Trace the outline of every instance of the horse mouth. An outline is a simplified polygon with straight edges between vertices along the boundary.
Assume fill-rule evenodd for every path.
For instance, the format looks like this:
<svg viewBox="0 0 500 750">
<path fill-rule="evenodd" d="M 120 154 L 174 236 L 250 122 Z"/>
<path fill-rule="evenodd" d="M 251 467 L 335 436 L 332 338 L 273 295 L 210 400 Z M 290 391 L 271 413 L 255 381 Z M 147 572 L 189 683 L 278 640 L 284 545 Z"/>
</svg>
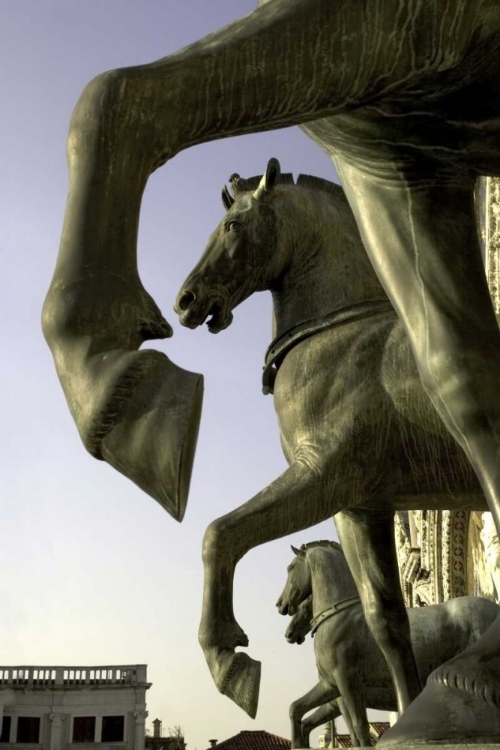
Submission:
<svg viewBox="0 0 500 750">
<path fill-rule="evenodd" d="M 206 324 L 210 333 L 217 333 L 223 330 L 229 326 L 233 320 L 233 316 L 232 314 L 221 301 L 215 301 L 208 310 L 202 322 Z"/>
<path fill-rule="evenodd" d="M 300 645 L 305 642 L 305 636 L 300 634 L 290 633 L 285 635 L 287 642 L 291 644 L 296 644 Z"/>
<path fill-rule="evenodd" d="M 278 606 L 278 611 L 280 615 L 285 615 L 294 616 L 296 612 L 297 608 L 294 604 L 289 601 L 281 602 Z"/>
<path fill-rule="evenodd" d="M 217 333 L 225 329 L 231 324 L 233 317 L 231 312 L 222 300 L 216 300 L 212 302 L 208 301 L 206 306 L 198 304 L 191 305 L 185 310 L 179 310 L 176 304 L 173 309 L 178 313 L 180 322 L 182 325 L 191 329 L 195 329 L 205 323 L 211 333 Z"/>
</svg>

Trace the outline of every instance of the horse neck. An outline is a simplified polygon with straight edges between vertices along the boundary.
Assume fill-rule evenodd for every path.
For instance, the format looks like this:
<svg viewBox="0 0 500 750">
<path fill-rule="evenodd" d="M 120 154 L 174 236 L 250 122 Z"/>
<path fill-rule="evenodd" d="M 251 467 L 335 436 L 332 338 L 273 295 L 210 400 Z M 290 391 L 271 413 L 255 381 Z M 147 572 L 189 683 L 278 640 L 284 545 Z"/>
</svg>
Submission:
<svg viewBox="0 0 500 750">
<path fill-rule="evenodd" d="M 339 197 L 313 189 L 289 186 L 282 189 L 276 197 L 276 216 L 278 227 L 277 256 L 280 260 L 278 271 L 269 283 L 273 298 L 274 314 L 274 335 L 279 336 L 300 323 L 322 317 L 334 311 L 362 302 L 387 299 L 366 254 L 353 216 L 345 198 L 339 190 Z"/>
<path fill-rule="evenodd" d="M 343 553 L 339 550 L 327 547 L 312 547 L 307 552 L 307 560 L 309 564 L 311 573 L 313 617 L 338 602 L 358 594 L 356 587 Z"/>
</svg>

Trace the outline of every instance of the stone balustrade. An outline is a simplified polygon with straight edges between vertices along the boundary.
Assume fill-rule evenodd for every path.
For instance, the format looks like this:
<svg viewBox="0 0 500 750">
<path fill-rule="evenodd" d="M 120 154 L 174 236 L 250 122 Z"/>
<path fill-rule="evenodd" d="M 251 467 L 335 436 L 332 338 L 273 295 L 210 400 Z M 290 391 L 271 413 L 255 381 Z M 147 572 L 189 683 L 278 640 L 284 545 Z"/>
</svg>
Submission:
<svg viewBox="0 0 500 750">
<path fill-rule="evenodd" d="M 147 681 L 147 665 L 121 665 L 119 666 L 71 666 L 65 667 L 59 666 L 55 667 L 25 666 L 14 667 L 0 666 L 0 687 L 9 687 L 44 686 L 49 687 L 53 686 L 68 687 L 75 686 L 79 687 L 87 685 L 102 685 L 119 686 L 144 685 Z"/>
</svg>

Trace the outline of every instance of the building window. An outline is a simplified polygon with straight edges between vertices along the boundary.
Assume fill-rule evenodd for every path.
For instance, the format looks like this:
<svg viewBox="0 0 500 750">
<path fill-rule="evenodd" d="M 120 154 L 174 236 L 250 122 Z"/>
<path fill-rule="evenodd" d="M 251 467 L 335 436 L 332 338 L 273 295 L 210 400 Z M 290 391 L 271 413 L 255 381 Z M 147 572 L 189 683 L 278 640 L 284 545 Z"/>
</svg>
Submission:
<svg viewBox="0 0 500 750">
<path fill-rule="evenodd" d="M 122 742 L 124 739 L 124 716 L 104 716 L 102 719 L 102 735 L 101 742 Z"/>
<path fill-rule="evenodd" d="M 73 718 L 73 743 L 93 743 L 95 740 L 95 731 L 96 717 L 92 716 L 79 716 Z"/>
<path fill-rule="evenodd" d="M 16 743 L 27 743 L 38 744 L 39 742 L 40 728 L 40 717 L 25 717 L 19 716 L 17 724 L 17 736 Z"/>
<path fill-rule="evenodd" d="M 0 736 L 0 743 L 9 743 L 10 741 L 11 720 L 11 716 L 5 716 L 4 714 L 2 724 L 2 730 Z"/>
</svg>

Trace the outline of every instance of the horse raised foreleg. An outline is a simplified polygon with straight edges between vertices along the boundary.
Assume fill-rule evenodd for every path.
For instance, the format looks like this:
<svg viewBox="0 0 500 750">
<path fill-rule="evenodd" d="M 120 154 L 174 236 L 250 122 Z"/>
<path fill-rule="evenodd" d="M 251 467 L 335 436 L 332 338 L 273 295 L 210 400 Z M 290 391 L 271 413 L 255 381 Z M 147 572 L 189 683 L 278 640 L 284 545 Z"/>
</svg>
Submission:
<svg viewBox="0 0 500 750">
<path fill-rule="evenodd" d="M 150 173 L 186 147 L 223 137 L 288 126 L 376 99 L 429 73 L 429 59 L 443 67 L 443 61 L 422 43 L 421 28 L 428 28 L 427 11 L 415 11 L 404 32 L 397 28 L 399 0 L 376 3 L 377 25 L 393 43 L 381 56 L 369 6 L 361 0 L 336 0 L 334 11 L 330 0 L 276 0 L 176 54 L 150 64 L 103 73 L 86 86 L 73 113 L 68 140 L 70 182 L 66 214 L 57 267 L 44 308 L 43 326 L 66 397 L 84 444 L 94 457 L 105 460 L 132 479 L 181 521 L 185 509 L 201 407 L 201 377 L 177 367 L 154 349 L 137 351 L 144 341 L 171 336 L 172 330 L 141 283 L 137 268 L 136 249 L 141 198 Z M 463 22 L 446 22 L 438 11 L 443 58 L 452 66 L 467 38 L 467 12 L 462 11 Z M 445 0 L 433 0 L 454 16 Z"/>
<path fill-rule="evenodd" d="M 229 697 L 253 717 L 257 708 L 261 665 L 242 653 L 234 653 L 235 646 L 247 646 L 247 638 L 236 622 L 233 612 L 233 579 L 236 564 L 249 550 L 261 544 L 309 527 L 327 519 L 332 513 L 332 493 L 322 472 L 297 461 L 275 481 L 249 501 L 235 510 L 211 523 L 204 536 L 203 555 L 205 574 L 202 618 L 199 631 L 199 639 L 216 685 L 220 691 Z"/>
<path fill-rule="evenodd" d="M 306 748 L 310 748 L 310 734 L 313 730 L 327 722 L 334 721 L 341 715 L 341 711 L 339 707 L 340 697 L 323 705 L 311 714 L 303 718 L 301 723 L 302 725 L 301 731 L 303 744 L 302 747 Z"/>
<path fill-rule="evenodd" d="M 304 714 L 313 709 L 335 699 L 339 696 L 339 692 L 337 688 L 333 687 L 324 680 L 320 680 L 313 688 L 300 698 L 295 701 L 290 705 L 289 714 L 291 722 L 291 744 L 292 748 L 302 748 L 307 747 L 302 732 L 302 718 Z"/>
<path fill-rule="evenodd" d="M 342 548 L 358 589 L 367 623 L 388 664 L 396 694 L 399 712 L 404 711 L 421 690 L 421 685 L 411 643 L 409 622 L 400 584 L 394 536 L 394 514 L 375 511 L 366 512 L 354 509 L 336 515 L 335 522 Z"/>
</svg>

